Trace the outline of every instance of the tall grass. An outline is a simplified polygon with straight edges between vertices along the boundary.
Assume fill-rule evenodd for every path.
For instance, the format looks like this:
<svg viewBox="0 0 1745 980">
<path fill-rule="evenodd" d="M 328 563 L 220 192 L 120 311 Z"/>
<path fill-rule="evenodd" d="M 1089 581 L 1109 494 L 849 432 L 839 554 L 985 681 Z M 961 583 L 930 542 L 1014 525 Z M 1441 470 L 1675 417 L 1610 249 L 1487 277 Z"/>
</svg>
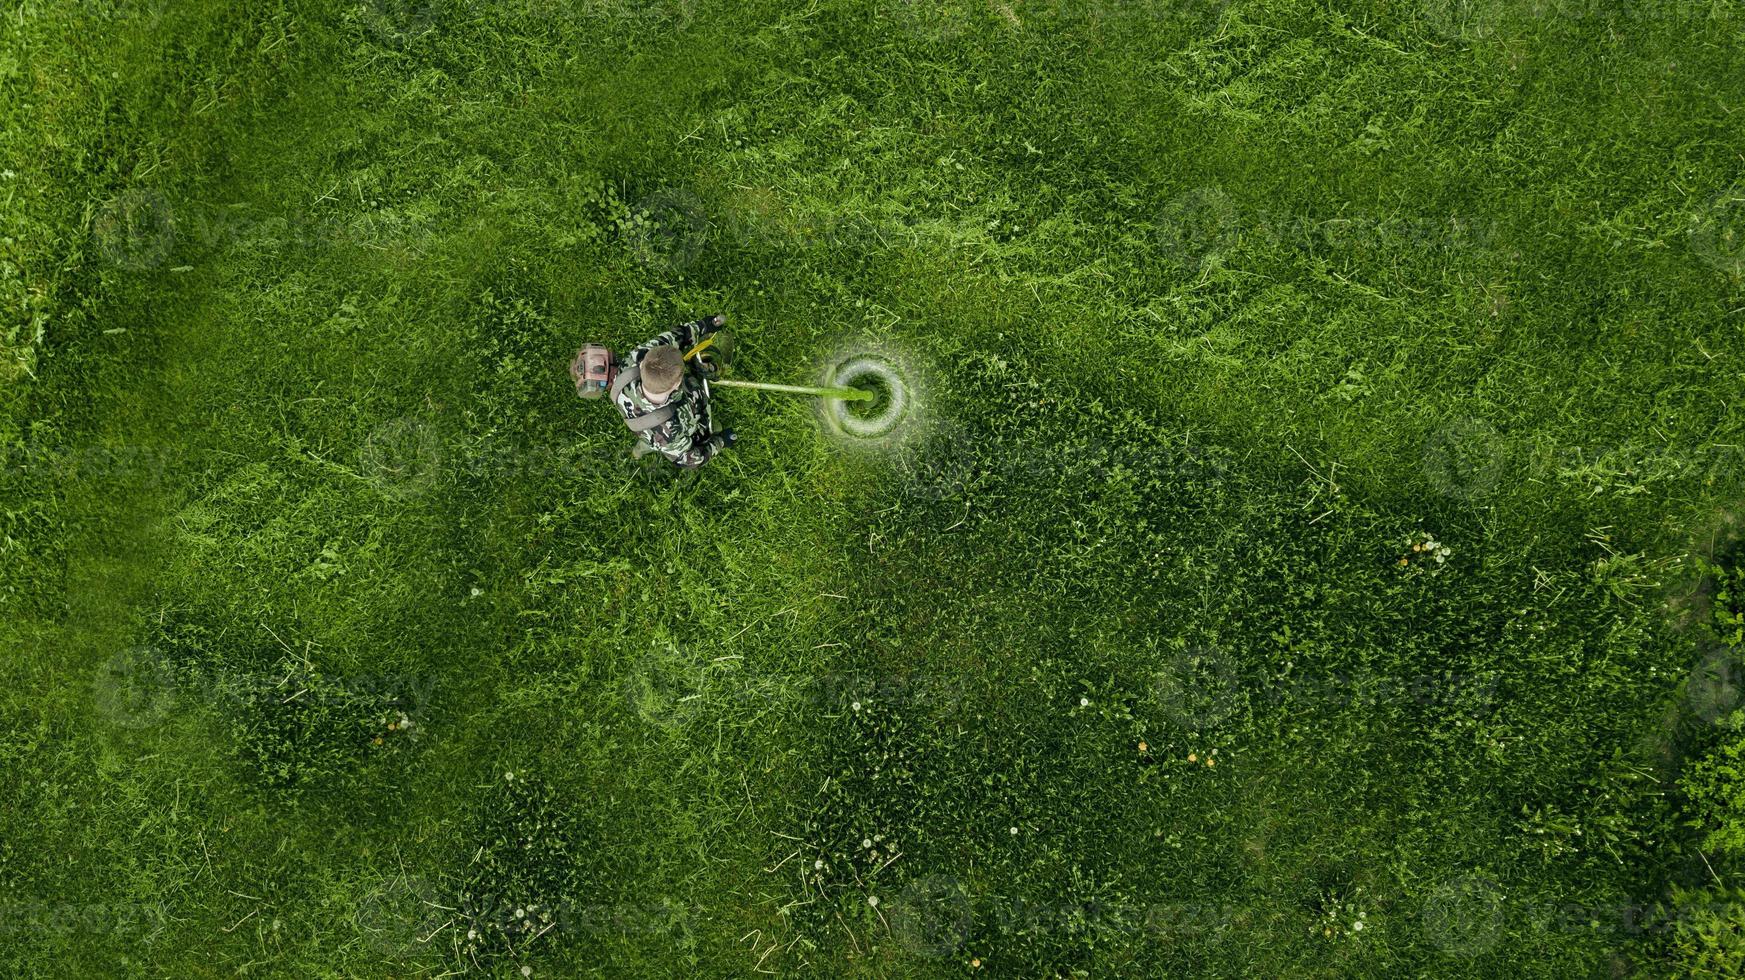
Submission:
<svg viewBox="0 0 1745 980">
<path fill-rule="evenodd" d="M 1653 975 L 1732 962 L 1738 856 L 1722 848 L 1737 655 L 1721 623 L 1745 470 L 1738 413 L 1738 21 L 1723 7 L 1056 3 L 367 3 L 25 6 L 3 20 L 4 400 L 0 405 L 0 637 L 6 644 L 0 778 L 0 964 L 21 975 L 648 975 L 822 972 L 856 975 Z M 842 445 L 804 402 L 735 391 L 719 397 L 742 442 L 696 474 L 634 463 L 611 413 L 573 398 L 563 368 L 584 340 L 624 344 L 717 309 L 733 316 L 739 377 L 798 384 L 845 350 L 897 351 L 925 405 L 909 437 L 874 450 Z"/>
</svg>

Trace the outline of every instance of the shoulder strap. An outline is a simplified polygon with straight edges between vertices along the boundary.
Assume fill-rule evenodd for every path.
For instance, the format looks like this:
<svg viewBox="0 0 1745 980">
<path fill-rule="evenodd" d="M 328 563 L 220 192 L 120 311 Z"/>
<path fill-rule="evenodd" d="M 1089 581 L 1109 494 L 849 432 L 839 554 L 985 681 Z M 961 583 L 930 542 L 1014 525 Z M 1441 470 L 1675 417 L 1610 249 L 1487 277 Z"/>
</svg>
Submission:
<svg viewBox="0 0 1745 980">
<path fill-rule="evenodd" d="M 669 403 L 640 416 L 625 419 L 627 427 L 632 431 L 640 434 L 670 421 L 676 414 L 676 405 Z M 610 395 L 615 405 L 622 390 L 631 382 L 638 380 L 640 375 L 639 366 L 631 365 L 618 373 L 610 388 Z"/>
<path fill-rule="evenodd" d="M 617 373 L 609 389 L 609 396 L 615 401 L 625 386 L 631 382 L 639 379 L 640 375 L 639 365 L 633 363 Z"/>
<path fill-rule="evenodd" d="M 643 415 L 625 419 L 627 427 L 632 431 L 640 434 L 670 421 L 676 414 L 676 405 L 669 402 Z M 639 364 L 633 364 L 618 372 L 608 391 L 615 405 L 621 392 L 629 383 L 639 380 L 640 374 Z"/>
<path fill-rule="evenodd" d="M 676 406 L 670 403 L 659 407 L 644 415 L 626 419 L 626 424 L 631 431 L 641 433 L 659 426 L 671 420 L 676 415 Z"/>
</svg>

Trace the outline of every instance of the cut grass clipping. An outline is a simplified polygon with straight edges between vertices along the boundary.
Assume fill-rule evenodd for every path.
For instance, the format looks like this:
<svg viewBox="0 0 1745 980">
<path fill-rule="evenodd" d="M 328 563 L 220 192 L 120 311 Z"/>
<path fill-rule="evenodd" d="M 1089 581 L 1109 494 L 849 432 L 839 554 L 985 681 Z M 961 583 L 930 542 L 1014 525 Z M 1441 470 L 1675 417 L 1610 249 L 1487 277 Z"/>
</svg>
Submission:
<svg viewBox="0 0 1745 980">
<path fill-rule="evenodd" d="M 859 437 L 869 438 L 887 435 L 903 421 L 909 405 L 907 385 L 893 364 L 870 356 L 861 356 L 853 359 L 835 369 L 832 381 L 834 385 L 864 393 L 862 398 L 834 400 L 829 403 L 831 416 L 843 432 Z"/>
<path fill-rule="evenodd" d="M 821 384 L 831 389 L 854 393 L 852 397 L 819 399 L 819 410 L 826 429 L 835 435 L 860 444 L 883 445 L 897 441 L 917 417 L 920 403 L 914 373 L 901 358 L 883 351 L 862 348 L 831 358 L 821 373 Z"/>
</svg>

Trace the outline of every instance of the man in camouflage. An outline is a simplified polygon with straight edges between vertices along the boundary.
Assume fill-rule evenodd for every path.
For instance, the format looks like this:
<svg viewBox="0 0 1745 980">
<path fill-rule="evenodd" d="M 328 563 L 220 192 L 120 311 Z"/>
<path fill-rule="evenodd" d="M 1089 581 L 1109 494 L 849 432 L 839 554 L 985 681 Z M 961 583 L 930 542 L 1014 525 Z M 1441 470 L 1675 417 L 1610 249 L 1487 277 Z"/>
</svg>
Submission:
<svg viewBox="0 0 1745 980">
<path fill-rule="evenodd" d="M 685 362 L 683 354 L 724 326 L 725 315 L 717 315 L 676 326 L 620 356 L 610 396 L 639 441 L 632 454 L 639 457 L 655 451 L 684 468 L 698 468 L 737 440 L 733 429 L 713 431 L 705 379 L 715 371 L 710 363 L 698 357 L 694 371 Z"/>
</svg>

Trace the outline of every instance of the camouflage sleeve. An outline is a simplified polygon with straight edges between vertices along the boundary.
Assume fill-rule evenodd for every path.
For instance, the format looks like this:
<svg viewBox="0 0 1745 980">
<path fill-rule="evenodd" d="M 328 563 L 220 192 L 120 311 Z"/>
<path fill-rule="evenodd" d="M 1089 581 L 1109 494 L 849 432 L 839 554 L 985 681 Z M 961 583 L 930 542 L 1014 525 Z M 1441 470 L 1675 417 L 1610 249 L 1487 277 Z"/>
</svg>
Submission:
<svg viewBox="0 0 1745 980">
<path fill-rule="evenodd" d="M 715 328 L 711 325 L 710 318 L 703 318 L 698 320 L 685 323 L 662 333 L 633 349 L 632 355 L 630 359 L 632 363 L 639 361 L 646 352 L 657 346 L 669 344 L 678 346 L 682 351 L 687 351 L 697 343 L 714 332 Z"/>
<path fill-rule="evenodd" d="M 702 391 L 687 384 L 684 388 L 685 396 L 676 406 L 674 418 L 651 432 L 650 442 L 664 455 L 678 465 L 688 467 L 700 466 L 714 457 L 724 445 L 720 436 L 711 433 L 707 397 Z"/>
<path fill-rule="evenodd" d="M 723 447 L 724 443 L 720 436 L 712 435 L 706 438 L 687 439 L 688 447 L 684 452 L 676 453 L 664 447 L 661 451 L 678 466 L 689 468 L 699 467 L 714 457 Z"/>
</svg>

